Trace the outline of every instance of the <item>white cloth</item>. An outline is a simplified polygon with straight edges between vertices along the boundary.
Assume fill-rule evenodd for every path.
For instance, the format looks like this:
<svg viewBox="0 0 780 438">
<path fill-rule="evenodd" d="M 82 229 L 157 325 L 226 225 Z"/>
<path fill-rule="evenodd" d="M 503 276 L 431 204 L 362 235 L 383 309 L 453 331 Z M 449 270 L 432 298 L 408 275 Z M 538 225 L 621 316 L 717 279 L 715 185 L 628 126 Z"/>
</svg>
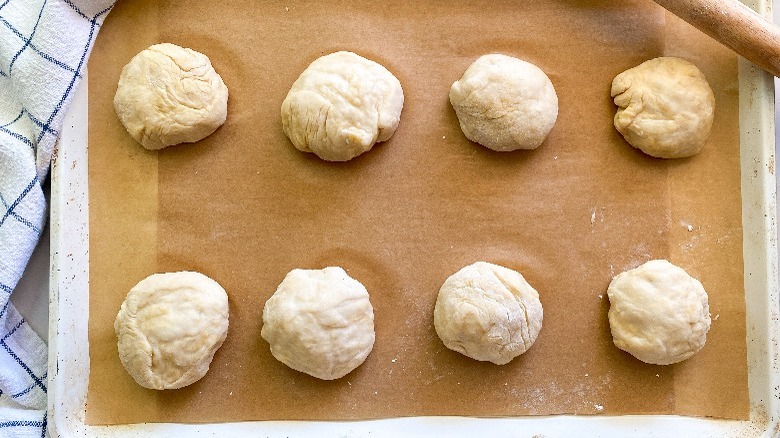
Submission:
<svg viewBox="0 0 780 438">
<path fill-rule="evenodd" d="M 46 206 L 42 186 L 49 172 L 49 165 L 65 112 L 83 72 L 96 35 L 114 0 L 0 0 L 0 437 L 46 436 L 46 414 L 47 348 L 9 301 L 10 294 L 16 286 L 46 223 Z"/>
</svg>

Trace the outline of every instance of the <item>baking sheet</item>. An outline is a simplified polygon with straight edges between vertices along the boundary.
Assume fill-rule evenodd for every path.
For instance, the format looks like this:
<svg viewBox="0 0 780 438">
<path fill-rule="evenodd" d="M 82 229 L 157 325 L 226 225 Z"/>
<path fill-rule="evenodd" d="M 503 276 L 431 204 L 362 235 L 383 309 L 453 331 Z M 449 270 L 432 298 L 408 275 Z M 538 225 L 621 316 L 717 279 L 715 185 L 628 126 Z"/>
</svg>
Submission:
<svg viewBox="0 0 780 438">
<path fill-rule="evenodd" d="M 471 2 L 454 6 L 445 2 L 382 4 L 375 2 L 233 2 L 229 5 L 140 1 L 119 3 L 101 30 L 90 65 L 90 381 L 87 411 L 88 424 L 151 422 L 212 422 L 263 419 L 355 419 L 418 415 L 500 416 L 504 415 L 670 413 L 744 419 L 748 414 L 742 257 L 736 57 L 648 2 Z M 118 361 L 112 323 L 124 295 L 140 279 L 156 271 L 198 269 L 223 284 L 231 298 L 231 331 L 205 379 L 185 389 L 160 393 L 137 387 Z M 326 163 L 292 148 L 280 130 L 279 107 L 290 85 L 309 62 L 323 54 L 346 48 L 382 63 L 400 79 L 407 97 L 399 129 L 391 140 L 347 164 Z M 322 382 L 288 369 L 274 360 L 260 334 L 262 306 L 289 269 L 341 265 L 368 288 L 376 313 L 377 343 L 363 366 L 337 382 Z M 111 102 L 121 68 L 140 49 L 165 40 L 207 53 L 231 91 L 227 124 L 199 144 L 148 153 L 127 136 L 114 113 Z M 611 276 L 653 258 L 668 258 L 702 281 L 709 294 L 714 323 L 704 350 L 687 362 L 667 367 L 644 365 L 611 345 L 605 291 Z M 611 80 L 618 72 L 663 53 L 682 56 L 699 65 L 714 88 L 717 103 L 715 129 L 704 152 L 693 159 L 670 161 L 650 159 L 626 145 L 610 123 L 614 110 L 608 95 Z M 432 310 L 438 288 L 449 274 L 479 259 L 518 269 L 540 292 L 546 315 L 539 339 L 530 351 L 504 367 L 472 361 L 444 348 L 432 328 Z M 534 62 L 549 74 L 560 97 L 560 117 L 548 140 L 536 152 L 492 153 L 465 140 L 447 100 L 449 86 L 477 56 L 498 51 Z"/>
</svg>

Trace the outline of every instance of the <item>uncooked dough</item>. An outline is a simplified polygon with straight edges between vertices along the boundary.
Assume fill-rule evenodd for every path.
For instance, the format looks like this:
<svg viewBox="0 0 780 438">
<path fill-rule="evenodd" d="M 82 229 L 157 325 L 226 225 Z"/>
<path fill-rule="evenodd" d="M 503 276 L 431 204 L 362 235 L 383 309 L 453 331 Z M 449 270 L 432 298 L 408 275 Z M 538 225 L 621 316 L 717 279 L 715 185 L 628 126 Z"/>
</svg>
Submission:
<svg viewBox="0 0 780 438">
<path fill-rule="evenodd" d="M 705 77 L 695 65 L 683 59 L 671 57 L 661 57 L 647 61 L 616 76 L 612 84 L 611 94 L 618 109 L 614 119 L 614 125 L 628 143 L 649 155 L 660 158 L 677 158 L 695 155 L 701 150 L 709 136 L 713 122 L 715 101 L 714 95 Z"/>
<path fill-rule="evenodd" d="M 496 151 L 510 151 L 520 149 L 534 149 L 541 145 L 552 129 L 556 121 L 558 113 L 558 98 L 552 83 L 546 74 L 536 66 L 528 62 L 509 56 L 498 54 L 489 54 L 478 58 L 465 72 L 462 78 L 453 84 L 450 91 L 450 101 L 456 112 L 462 130 L 468 139 Z"/>
<path fill-rule="evenodd" d="M 371 149 L 376 143 L 388 140 L 398 127 L 404 100 L 403 90 L 398 79 L 383 66 L 351 52 L 341 51 L 324 56 L 312 62 L 294 83 L 282 105 L 281 113 L 283 130 L 297 149 L 306 152 L 312 152 L 322 159 L 328 161 L 347 161 Z"/>
<path fill-rule="evenodd" d="M 333 380 L 343 377 L 363 363 L 373 348 L 375 338 L 373 309 L 366 289 L 361 283 L 350 277 L 341 267 L 328 267 L 320 270 L 295 269 L 288 273 L 271 298 L 267 301 L 263 310 L 263 324 L 261 335 L 270 345 L 271 352 L 276 359 L 293 369 L 324 380 Z"/>
<path fill-rule="evenodd" d="M 526 351 L 533 345 L 542 327 L 543 311 L 537 291 L 531 287 L 520 273 L 501 266 L 485 262 L 478 262 L 463 268 L 446 280 L 439 291 L 434 311 L 434 324 L 437 334 L 448 348 L 480 361 L 489 361 L 499 365 L 505 364 Z"/>
<path fill-rule="evenodd" d="M 151 275 L 132 288 L 122 304 L 113 326 L 118 339 L 119 356 L 123 365 L 138 384 L 146 388 L 161 390 L 181 388 L 197 381 L 206 374 L 215 353 L 225 340 L 228 329 L 228 297 L 224 289 L 215 281 L 200 273 L 184 271 Z"/>
<path fill-rule="evenodd" d="M 616 346 L 646 363 L 661 365 L 673 364 L 688 359 L 704 347 L 711 322 L 709 314 L 708 296 L 700 282 L 689 275 L 682 269 L 665 260 L 654 260 L 616 276 L 609 285 L 608 292 L 610 307 L 608 314 L 613 340 Z"/>
<path fill-rule="evenodd" d="M 136 55 L 122 70 L 114 102 L 114 106 L 119 119 L 133 138 L 147 149 L 154 150 L 181 143 L 196 142 L 210 135 L 225 122 L 227 113 L 228 89 L 212 66 L 208 57 L 193 50 L 167 43 L 154 45 Z"/>
</svg>

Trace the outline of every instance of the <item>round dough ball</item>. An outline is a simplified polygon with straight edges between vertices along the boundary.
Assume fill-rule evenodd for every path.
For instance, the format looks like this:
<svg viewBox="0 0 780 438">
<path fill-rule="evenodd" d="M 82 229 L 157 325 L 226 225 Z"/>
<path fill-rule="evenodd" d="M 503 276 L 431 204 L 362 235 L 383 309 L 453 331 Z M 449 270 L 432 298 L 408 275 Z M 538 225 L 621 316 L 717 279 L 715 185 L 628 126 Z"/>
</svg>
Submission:
<svg viewBox="0 0 780 438">
<path fill-rule="evenodd" d="M 531 287 L 520 273 L 504 267 L 484 262 L 478 262 L 463 268 L 446 280 L 439 291 L 434 311 L 434 325 L 438 335 L 446 347 L 479 361 L 489 361 L 499 365 L 506 364 L 529 349 L 535 341 L 542 327 L 543 311 L 537 291 Z"/>
<path fill-rule="evenodd" d="M 159 390 L 180 388 L 196 382 L 206 374 L 215 353 L 226 339 L 228 328 L 228 298 L 224 289 L 215 281 L 200 273 L 184 271 L 151 275 L 134 286 L 127 295 L 115 320 L 114 327 L 118 340 L 119 357 L 124 367 L 138 384 L 146 388 Z"/>
<path fill-rule="evenodd" d="M 670 57 L 661 57 L 647 61 L 616 76 L 612 84 L 611 94 L 618 109 L 614 119 L 614 125 L 628 143 L 649 155 L 660 158 L 674 158 L 687 157 L 697 154 L 705 143 L 710 133 L 713 122 L 715 100 L 714 95 L 705 77 L 697 67 L 686 60 Z"/>
<path fill-rule="evenodd" d="M 288 273 L 271 298 L 267 301 L 263 310 L 263 324 L 261 335 L 269 344 L 274 357 L 291 368 L 323 380 L 333 380 L 343 377 L 363 363 L 372 350 L 375 340 L 373 308 L 367 291 L 361 283 L 350 277 L 341 267 L 329 267 L 319 270 L 295 269 Z"/>
<path fill-rule="evenodd" d="M 665 260 L 652 260 L 637 268 L 621 273 L 613 279 L 608 288 L 610 307 L 608 314 L 613 340 L 616 346 L 646 363 L 661 365 L 673 364 L 687 359 L 703 348 L 711 322 L 709 314 L 708 297 L 701 283 L 687 274 L 684 270 Z"/>
<path fill-rule="evenodd" d="M 452 85 L 449 96 L 452 105 L 456 112 L 462 130 L 468 139 L 496 151 L 511 151 L 519 149 L 534 149 L 541 145 L 554 126 L 558 113 L 558 98 L 552 83 L 546 74 L 536 66 L 523 60 L 500 54 L 489 54 L 479 58 L 466 70 L 462 78 Z"/>
<path fill-rule="evenodd" d="M 342 51 L 321 57 L 311 63 L 294 83 L 282 105 L 281 112 L 283 130 L 296 148 L 304 152 L 312 152 L 322 159 L 328 161 L 347 161 L 371 149 L 376 143 L 388 140 L 398 127 L 404 100 L 403 90 L 398 79 L 383 66 L 353 53 Z"/>
<path fill-rule="evenodd" d="M 154 150 L 181 143 L 196 142 L 210 135 L 225 122 L 227 114 L 228 89 L 205 55 L 173 44 L 155 44 L 136 55 L 122 70 L 114 100 L 114 106 L 119 119 L 132 137 L 147 149 Z"/>
</svg>

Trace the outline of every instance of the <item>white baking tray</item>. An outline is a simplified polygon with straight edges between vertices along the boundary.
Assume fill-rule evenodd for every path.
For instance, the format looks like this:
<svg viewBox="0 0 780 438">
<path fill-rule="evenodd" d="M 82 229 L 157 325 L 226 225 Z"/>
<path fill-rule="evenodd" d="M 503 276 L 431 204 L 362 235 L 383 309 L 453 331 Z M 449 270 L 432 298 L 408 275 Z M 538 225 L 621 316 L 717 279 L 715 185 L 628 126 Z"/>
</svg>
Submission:
<svg viewBox="0 0 780 438">
<path fill-rule="evenodd" d="M 741 162 L 747 333 L 750 409 L 750 421 L 732 421 L 674 416 L 553 416 L 482 419 L 459 417 L 425 417 L 349 422 L 249 422 L 194 425 L 174 424 L 136 424 L 120 426 L 87 426 L 85 420 L 89 367 L 88 335 L 89 251 L 87 177 L 87 80 L 83 82 L 66 117 L 59 146 L 52 165 L 51 223 L 51 255 L 48 395 L 48 422 L 51 435 L 65 437 L 126 437 L 149 436 L 184 437 L 349 437 L 368 436 L 379 437 L 422 436 L 471 437 L 486 434 L 497 436 L 590 437 L 780 437 L 780 301 L 778 297 L 778 272 L 774 138 L 774 84 L 771 76 L 740 59 L 739 71 L 740 93 Z M 770 4 L 763 0 L 747 0 L 747 4 L 771 18 Z"/>
</svg>

